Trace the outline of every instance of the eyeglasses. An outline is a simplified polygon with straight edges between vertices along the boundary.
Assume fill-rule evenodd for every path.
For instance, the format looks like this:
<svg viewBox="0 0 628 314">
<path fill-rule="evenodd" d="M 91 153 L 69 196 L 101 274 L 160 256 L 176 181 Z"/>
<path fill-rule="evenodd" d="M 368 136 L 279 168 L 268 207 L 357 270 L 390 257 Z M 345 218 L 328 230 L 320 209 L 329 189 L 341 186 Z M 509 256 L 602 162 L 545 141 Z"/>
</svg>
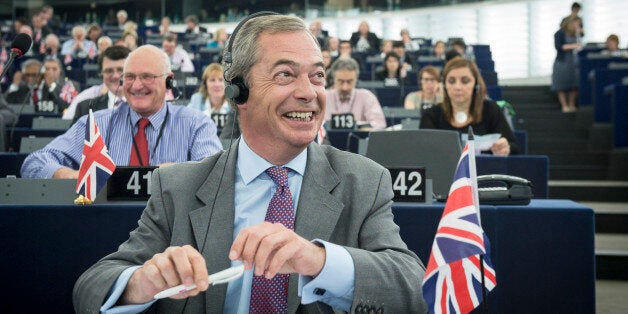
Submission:
<svg viewBox="0 0 628 314">
<path fill-rule="evenodd" d="M 111 75 L 115 73 L 123 73 L 123 69 L 122 67 L 119 67 L 115 68 L 108 68 L 103 70 L 102 73 L 106 75 Z M 140 79 L 143 81 L 141 78 Z"/>
<path fill-rule="evenodd" d="M 165 76 L 169 73 L 164 73 L 159 75 L 155 75 L 147 73 L 143 73 L 139 75 L 138 75 L 131 73 L 125 73 L 121 76 L 123 77 L 123 82 L 126 84 L 131 84 L 135 81 L 138 76 L 139 78 L 141 83 L 146 84 L 152 84 L 158 76 L 159 77 Z"/>
</svg>

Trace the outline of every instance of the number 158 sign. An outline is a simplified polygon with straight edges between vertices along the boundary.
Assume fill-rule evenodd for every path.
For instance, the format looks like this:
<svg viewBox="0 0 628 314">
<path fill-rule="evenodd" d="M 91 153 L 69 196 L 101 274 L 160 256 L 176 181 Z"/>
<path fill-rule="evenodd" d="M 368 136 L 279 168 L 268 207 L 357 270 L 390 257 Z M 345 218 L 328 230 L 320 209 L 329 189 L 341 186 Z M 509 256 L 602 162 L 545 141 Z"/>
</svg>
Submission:
<svg viewBox="0 0 628 314">
<path fill-rule="evenodd" d="M 425 172 L 425 168 L 391 168 L 390 171 L 393 183 L 392 186 L 394 194 L 393 202 L 425 202 L 426 195 Z"/>
</svg>

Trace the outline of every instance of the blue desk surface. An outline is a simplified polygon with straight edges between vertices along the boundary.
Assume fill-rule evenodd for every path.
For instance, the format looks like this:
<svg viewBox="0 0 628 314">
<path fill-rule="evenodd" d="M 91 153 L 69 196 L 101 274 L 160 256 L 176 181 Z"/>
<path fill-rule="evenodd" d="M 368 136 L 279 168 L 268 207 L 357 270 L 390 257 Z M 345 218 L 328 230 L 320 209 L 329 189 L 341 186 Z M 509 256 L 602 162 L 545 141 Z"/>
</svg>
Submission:
<svg viewBox="0 0 628 314">
<path fill-rule="evenodd" d="M 533 200 L 529 206 L 481 206 L 482 225 L 491 240 L 492 258 L 497 274 L 498 285 L 489 296 L 490 313 L 593 313 L 595 309 L 593 236 L 594 232 L 594 215 L 591 209 L 570 201 L 558 200 Z M 73 313 L 71 296 L 73 286 L 79 275 L 100 258 L 117 249 L 118 245 L 128 238 L 129 232 L 135 228 L 144 204 L 103 204 L 85 207 L 70 205 L 0 205 L 0 277 L 3 283 L 0 293 L 0 312 L 48 312 Z M 394 204 L 393 211 L 407 245 L 426 263 L 444 205 Z"/>
</svg>

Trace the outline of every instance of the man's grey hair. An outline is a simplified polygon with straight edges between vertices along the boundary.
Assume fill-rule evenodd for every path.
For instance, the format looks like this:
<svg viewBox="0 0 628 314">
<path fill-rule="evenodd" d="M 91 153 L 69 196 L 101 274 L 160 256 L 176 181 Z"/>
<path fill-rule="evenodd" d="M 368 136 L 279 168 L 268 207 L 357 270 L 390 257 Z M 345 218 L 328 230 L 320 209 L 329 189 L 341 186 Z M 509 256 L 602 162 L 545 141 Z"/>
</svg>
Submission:
<svg viewBox="0 0 628 314">
<path fill-rule="evenodd" d="M 352 58 L 338 58 L 331 66 L 331 71 L 334 75 L 336 71 L 341 70 L 345 70 L 355 72 L 359 78 L 359 64 Z"/>
<path fill-rule="evenodd" d="M 130 52 L 124 63 L 124 68 L 126 68 L 131 56 L 139 51 L 145 50 L 148 49 L 152 50 L 158 53 L 161 57 L 163 64 L 163 68 L 164 72 L 161 73 L 171 73 L 172 69 L 170 59 L 168 55 L 162 50 L 153 45 L 147 44 L 145 44 Z"/>
<path fill-rule="evenodd" d="M 223 67 L 224 71 L 223 75 L 226 82 L 229 82 L 238 77 L 242 78 L 246 87 L 250 86 L 249 78 L 251 68 L 261 59 L 260 48 L 258 41 L 260 34 L 265 33 L 273 34 L 278 33 L 298 32 L 300 31 L 307 32 L 318 46 L 318 42 L 310 32 L 303 20 L 297 17 L 282 15 L 265 15 L 250 19 L 241 26 L 234 38 L 230 38 L 230 43 L 232 39 L 231 56 L 232 63 L 226 62 L 223 57 Z M 230 46 L 228 44 L 223 51 L 223 55 L 226 53 Z M 230 105 L 235 106 L 235 102 L 229 99 Z"/>
<path fill-rule="evenodd" d="M 22 73 L 24 73 L 27 67 L 32 66 L 30 65 L 37 64 L 40 68 L 44 65 L 40 61 L 34 58 L 30 58 L 32 59 L 28 59 L 21 64 L 21 69 Z"/>
</svg>

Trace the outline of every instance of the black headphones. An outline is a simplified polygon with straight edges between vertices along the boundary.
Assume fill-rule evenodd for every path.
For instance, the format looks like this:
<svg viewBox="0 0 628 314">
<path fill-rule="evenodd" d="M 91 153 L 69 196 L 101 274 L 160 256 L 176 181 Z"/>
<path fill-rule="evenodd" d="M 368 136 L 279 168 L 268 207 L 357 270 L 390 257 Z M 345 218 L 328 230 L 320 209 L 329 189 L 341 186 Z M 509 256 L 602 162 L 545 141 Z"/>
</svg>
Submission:
<svg viewBox="0 0 628 314">
<path fill-rule="evenodd" d="M 172 73 L 168 75 L 165 80 L 165 87 L 168 89 L 173 89 L 175 86 L 176 88 L 176 81 L 174 78 L 174 73 L 173 75 Z M 122 86 L 123 84 L 123 77 L 121 76 L 119 81 L 119 85 Z"/>
<path fill-rule="evenodd" d="M 227 81 L 227 73 L 233 61 L 232 56 L 232 51 L 233 43 L 240 28 L 248 21 L 259 16 L 274 15 L 279 15 L 279 13 L 268 11 L 260 11 L 252 14 L 243 19 L 236 27 L 230 37 L 225 51 L 223 57 L 223 75 L 226 84 L 225 89 L 225 93 L 226 97 L 233 100 L 238 105 L 246 102 L 249 94 L 249 90 L 245 83 L 243 77 L 237 76 Z"/>
</svg>

